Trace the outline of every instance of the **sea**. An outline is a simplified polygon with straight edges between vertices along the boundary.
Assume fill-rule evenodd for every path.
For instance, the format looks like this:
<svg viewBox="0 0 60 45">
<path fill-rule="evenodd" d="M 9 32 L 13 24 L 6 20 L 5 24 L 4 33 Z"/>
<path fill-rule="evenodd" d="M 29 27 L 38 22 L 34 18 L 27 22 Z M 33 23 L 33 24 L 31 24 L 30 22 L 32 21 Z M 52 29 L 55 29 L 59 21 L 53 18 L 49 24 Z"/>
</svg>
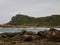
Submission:
<svg viewBox="0 0 60 45">
<path fill-rule="evenodd" d="M 35 28 L 31 27 L 27 28 L 4 28 L 0 27 L 0 33 L 11 33 L 22 32 L 20 31 L 25 30 L 35 32 L 47 30 L 51 29 L 49 28 L 45 28 L 41 27 Z M 54 29 L 60 30 L 60 28 L 56 28 Z"/>
</svg>

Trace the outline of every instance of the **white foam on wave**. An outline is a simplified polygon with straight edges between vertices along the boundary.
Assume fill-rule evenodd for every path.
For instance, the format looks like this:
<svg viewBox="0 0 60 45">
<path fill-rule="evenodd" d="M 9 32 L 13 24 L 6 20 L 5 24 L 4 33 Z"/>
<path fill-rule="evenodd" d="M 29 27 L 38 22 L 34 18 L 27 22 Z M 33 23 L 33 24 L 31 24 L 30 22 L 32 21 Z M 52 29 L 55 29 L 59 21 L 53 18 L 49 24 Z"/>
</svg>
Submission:
<svg viewBox="0 0 60 45">
<path fill-rule="evenodd" d="M 0 32 L 0 34 L 3 33 L 5 32 Z"/>
</svg>

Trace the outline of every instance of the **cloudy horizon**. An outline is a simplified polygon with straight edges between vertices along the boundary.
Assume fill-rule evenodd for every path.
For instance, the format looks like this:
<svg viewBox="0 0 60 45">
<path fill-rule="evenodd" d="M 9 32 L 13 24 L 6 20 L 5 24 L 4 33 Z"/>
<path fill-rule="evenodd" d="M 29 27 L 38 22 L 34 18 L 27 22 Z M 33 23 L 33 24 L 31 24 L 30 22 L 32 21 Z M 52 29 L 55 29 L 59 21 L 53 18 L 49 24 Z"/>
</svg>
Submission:
<svg viewBox="0 0 60 45">
<path fill-rule="evenodd" d="M 15 17 L 15 15 L 20 13 L 23 14 L 34 17 L 40 17 L 51 16 L 53 14 L 60 14 L 60 0 L 0 0 L 0 24 L 3 24 L 9 22 L 14 15 Z"/>
</svg>

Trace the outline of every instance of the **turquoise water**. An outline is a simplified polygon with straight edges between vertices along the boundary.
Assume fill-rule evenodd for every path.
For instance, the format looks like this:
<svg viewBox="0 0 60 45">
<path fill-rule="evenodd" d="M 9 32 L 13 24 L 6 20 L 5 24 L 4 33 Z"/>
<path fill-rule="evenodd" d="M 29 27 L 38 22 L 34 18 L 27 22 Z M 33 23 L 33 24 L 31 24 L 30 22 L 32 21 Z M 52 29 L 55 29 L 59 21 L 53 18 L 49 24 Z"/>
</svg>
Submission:
<svg viewBox="0 0 60 45">
<path fill-rule="evenodd" d="M 7 32 L 10 33 L 19 32 L 23 30 L 31 31 L 36 32 L 40 31 L 49 30 L 49 28 L 42 28 L 38 27 L 40 28 L 0 28 L 0 34 L 2 32 L 3 33 Z M 60 30 L 60 28 L 55 28 L 58 30 Z"/>
</svg>

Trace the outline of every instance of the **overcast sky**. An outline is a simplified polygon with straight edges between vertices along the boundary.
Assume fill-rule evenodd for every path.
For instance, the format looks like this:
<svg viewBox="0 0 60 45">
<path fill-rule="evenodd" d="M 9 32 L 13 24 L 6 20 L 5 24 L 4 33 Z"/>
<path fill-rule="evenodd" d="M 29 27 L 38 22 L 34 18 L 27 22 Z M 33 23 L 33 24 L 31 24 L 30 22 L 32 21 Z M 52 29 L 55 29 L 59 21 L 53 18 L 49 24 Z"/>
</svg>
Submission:
<svg viewBox="0 0 60 45">
<path fill-rule="evenodd" d="M 11 20 L 11 18 L 15 15 L 19 13 L 31 16 L 36 17 L 40 17 L 49 16 L 53 14 L 60 14 L 60 0 L 0 0 L 0 24 L 3 24 Z"/>
</svg>

